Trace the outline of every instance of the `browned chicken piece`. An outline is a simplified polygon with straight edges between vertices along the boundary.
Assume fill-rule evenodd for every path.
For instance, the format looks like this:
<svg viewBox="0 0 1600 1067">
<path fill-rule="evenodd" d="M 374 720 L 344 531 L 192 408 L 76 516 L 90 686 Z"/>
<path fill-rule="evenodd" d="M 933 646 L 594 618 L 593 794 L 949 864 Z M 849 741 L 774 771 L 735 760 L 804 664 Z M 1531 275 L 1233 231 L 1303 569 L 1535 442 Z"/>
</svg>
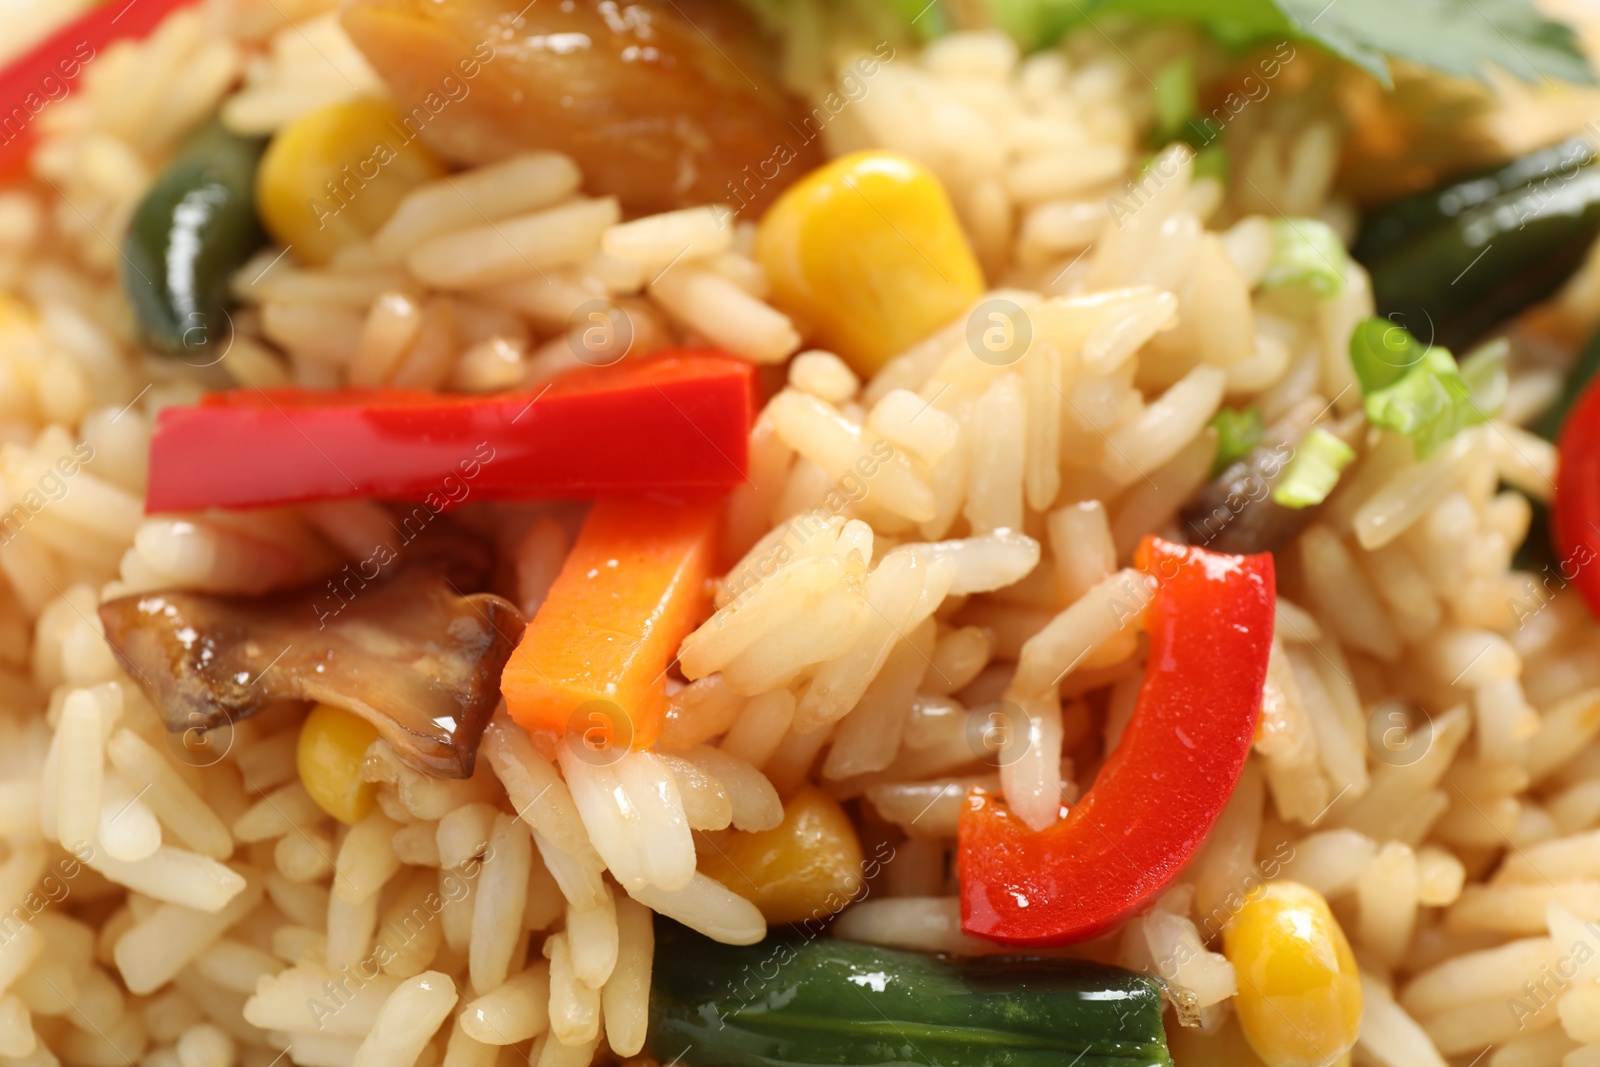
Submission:
<svg viewBox="0 0 1600 1067">
<path fill-rule="evenodd" d="M 758 30 L 736 4 L 704 0 L 347 0 L 342 17 L 349 35 L 391 87 L 411 127 L 442 155 L 464 164 L 484 164 L 530 149 L 557 149 L 578 161 L 590 193 L 616 195 L 629 216 L 706 203 L 750 204 L 758 213 L 783 187 L 822 162 L 820 142 L 802 125 L 808 113 L 773 77 Z"/>
</svg>

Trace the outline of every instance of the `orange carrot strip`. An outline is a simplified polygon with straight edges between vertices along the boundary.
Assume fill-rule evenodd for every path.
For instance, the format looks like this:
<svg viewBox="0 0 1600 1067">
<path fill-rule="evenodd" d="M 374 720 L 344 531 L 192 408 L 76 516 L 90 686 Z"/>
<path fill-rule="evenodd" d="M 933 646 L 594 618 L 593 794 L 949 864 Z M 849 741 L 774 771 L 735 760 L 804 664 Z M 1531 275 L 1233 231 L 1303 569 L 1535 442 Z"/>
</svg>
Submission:
<svg viewBox="0 0 1600 1067">
<path fill-rule="evenodd" d="M 512 718 L 527 729 L 579 733 L 589 747 L 648 748 L 659 734 L 665 710 L 665 673 L 684 637 L 706 616 L 706 594 L 723 510 L 719 499 L 704 499 L 682 503 L 636 498 L 607 498 L 594 504 L 560 573 L 502 674 L 502 691 Z"/>
</svg>

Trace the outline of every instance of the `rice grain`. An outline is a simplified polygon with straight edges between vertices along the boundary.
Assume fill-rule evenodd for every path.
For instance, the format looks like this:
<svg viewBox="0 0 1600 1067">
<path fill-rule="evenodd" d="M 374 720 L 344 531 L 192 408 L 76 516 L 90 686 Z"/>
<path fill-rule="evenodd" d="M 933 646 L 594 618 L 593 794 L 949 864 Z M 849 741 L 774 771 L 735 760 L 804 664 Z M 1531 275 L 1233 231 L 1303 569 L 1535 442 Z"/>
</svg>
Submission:
<svg viewBox="0 0 1600 1067">
<path fill-rule="evenodd" d="M 412 1067 L 425 1046 L 449 1014 L 458 999 L 455 987 L 449 976 L 430 970 L 401 983 L 385 1001 L 368 1033 L 357 1050 L 351 1067 Z"/>
</svg>

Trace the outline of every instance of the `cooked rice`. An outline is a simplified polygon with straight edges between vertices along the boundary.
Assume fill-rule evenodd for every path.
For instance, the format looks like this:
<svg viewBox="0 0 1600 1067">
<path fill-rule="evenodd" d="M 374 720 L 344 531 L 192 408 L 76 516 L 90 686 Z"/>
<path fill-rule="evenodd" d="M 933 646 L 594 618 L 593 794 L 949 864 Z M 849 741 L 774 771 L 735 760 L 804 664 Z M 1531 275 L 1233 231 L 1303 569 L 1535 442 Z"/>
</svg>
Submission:
<svg viewBox="0 0 1600 1067">
<path fill-rule="evenodd" d="M 44 122 L 32 169 L 54 185 L 0 193 L 0 285 L 26 301 L 15 317 L 0 296 L 0 470 L 11 509 L 0 549 L 0 830 L 9 844 L 0 868 L 0 1057 L 35 1067 L 267 1067 L 282 1050 L 304 1067 L 493 1067 L 503 1046 L 544 1067 L 585 1067 L 603 1044 L 623 1058 L 644 1048 L 655 911 L 736 945 L 759 941 L 768 927 L 754 904 L 696 870 L 697 831 L 772 829 L 801 784 L 820 783 L 895 838 L 896 858 L 831 930 L 836 936 L 933 951 L 993 952 L 960 931 L 950 864 L 965 789 L 998 789 L 1029 825 L 1047 827 L 1084 791 L 1132 712 L 1144 650 L 1135 632 L 1149 592 L 1127 561 L 1140 535 L 1166 529 L 1209 472 L 1217 408 L 1249 399 L 1289 431 L 1358 411 L 1344 340 L 1372 297 L 1355 264 L 1341 295 L 1289 311 L 1257 290 L 1272 247 L 1267 214 L 1349 216 L 1331 192 L 1339 130 L 1265 105 L 1240 121 L 1237 183 L 1197 182 L 1177 151 L 1150 164 L 1162 182 L 1128 183 L 1145 115 L 1128 61 L 1088 36 L 1023 60 L 1000 34 L 955 34 L 890 64 L 827 132 L 831 151 L 882 145 L 922 158 L 949 190 L 994 290 L 1032 324 L 1033 344 L 1007 367 L 975 360 L 957 321 L 862 381 L 831 352 L 798 352 L 805 330 L 769 304 L 749 225 L 718 204 L 623 222 L 614 200 L 583 198 L 578 167 L 555 153 L 531 153 L 415 188 L 370 242 L 318 267 L 265 251 L 233 280 L 243 307 L 231 354 L 203 379 L 137 349 L 115 283 L 115 235 L 182 133 L 221 102 L 232 129 L 266 133 L 320 105 L 383 90 L 323 2 L 209 5 L 173 16 L 147 41 L 112 46 Z M 554 765 L 505 719 L 490 727 L 473 780 L 437 781 L 403 766 L 381 741 L 366 758 L 380 807 L 353 828 L 333 824 L 296 780 L 294 709 L 235 725 L 230 747 L 202 758 L 169 742 L 159 716 L 109 653 L 94 606 L 113 595 L 173 587 L 250 595 L 322 578 L 387 538 L 388 510 L 369 501 L 250 513 L 143 517 L 144 456 L 154 413 L 221 381 L 499 390 L 672 342 L 709 342 L 788 374 L 752 431 L 750 478 L 728 501 L 732 566 L 711 619 L 683 645 L 659 748 L 599 766 L 564 750 Z M 1600 679 L 1596 629 L 1570 591 L 1511 568 L 1534 501 L 1550 498 L 1554 451 L 1520 427 L 1552 401 L 1560 379 L 1514 354 L 1511 398 L 1501 421 L 1462 432 L 1424 462 L 1341 421 L 1360 456 L 1313 524 L 1280 554 L 1283 594 L 1256 754 L 1204 853 L 1157 908 L 1087 951 L 1157 971 L 1209 1028 L 1225 1021 L 1237 976 L 1216 950 L 1219 929 L 1255 880 L 1289 876 L 1325 893 L 1357 949 L 1366 1004 L 1357 1062 L 1428 1067 L 1496 1045 L 1489 1067 L 1600 1063 L 1600 991 L 1592 965 L 1548 990 L 1540 982 L 1600 921 Z M 471 503 L 462 512 L 501 538 L 519 605 L 536 611 L 573 539 L 572 508 Z M 1562 313 L 1588 326 L 1599 316 L 1592 268 L 1562 298 Z M 631 338 L 598 354 L 581 343 L 591 307 Z M 1426 713 L 1399 750 L 1381 740 L 1398 704 Z M 23 504 L 66 456 L 79 468 L 40 509 Z M 833 75 L 789 57 L 799 80 Z"/>
</svg>

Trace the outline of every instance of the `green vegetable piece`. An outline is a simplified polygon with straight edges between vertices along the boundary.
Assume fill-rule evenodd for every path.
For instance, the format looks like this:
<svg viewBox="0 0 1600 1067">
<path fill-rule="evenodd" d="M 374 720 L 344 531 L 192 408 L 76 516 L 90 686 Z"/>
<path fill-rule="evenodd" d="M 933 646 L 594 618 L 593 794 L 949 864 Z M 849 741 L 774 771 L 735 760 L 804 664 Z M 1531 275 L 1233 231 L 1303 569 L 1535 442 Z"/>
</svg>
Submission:
<svg viewBox="0 0 1600 1067">
<path fill-rule="evenodd" d="M 983 4 L 993 24 L 1008 33 L 1024 52 L 1031 52 L 1055 43 L 1072 26 L 1083 18 L 1079 0 L 983 0 Z"/>
<path fill-rule="evenodd" d="M 1353 256 L 1369 270 L 1378 312 L 1423 329 L 1438 343 L 1462 349 L 1480 338 L 1485 332 L 1553 293 L 1577 268 L 1600 232 L 1600 173 L 1593 146 L 1581 137 L 1525 155 L 1503 166 L 1450 181 L 1376 211 L 1367 218 L 1353 248 Z"/>
<path fill-rule="evenodd" d="M 1347 254 L 1338 236 L 1332 228 L 1319 220 L 1308 218 L 1276 218 L 1272 223 L 1274 242 L 1273 254 L 1261 283 L 1264 288 L 1275 288 L 1303 283 L 1319 297 L 1331 297 L 1342 291 Z"/>
<path fill-rule="evenodd" d="M 1393 430 L 1411 438 L 1417 458 L 1423 459 L 1465 427 L 1486 421 L 1488 414 L 1474 405 L 1472 388 L 1448 350 L 1437 346 L 1423 346 L 1407 330 L 1384 319 L 1370 318 L 1357 325 L 1350 342 L 1351 361 L 1365 396 L 1365 412 L 1371 425 Z M 1492 355 L 1473 371 L 1487 399 L 1492 400 L 1494 369 Z"/>
<path fill-rule="evenodd" d="M 1234 463 L 1243 458 L 1261 442 L 1265 427 L 1264 420 L 1258 408 L 1250 407 L 1242 410 L 1224 408 L 1211 420 L 1210 425 L 1218 434 L 1218 449 L 1210 473 L 1210 478 L 1215 478 Z"/>
<path fill-rule="evenodd" d="M 1226 148 L 1219 142 L 1200 149 L 1195 156 L 1192 167 L 1193 179 L 1198 180 L 1205 178 L 1213 178 L 1226 188 L 1229 178 L 1229 158 Z"/>
<path fill-rule="evenodd" d="M 1171 1067 L 1161 1022 L 1161 985 L 1154 977 L 1087 962 L 1036 958 L 988 958 L 961 962 L 818 937 L 773 937 L 748 948 L 722 945 L 658 918 L 648 1033 L 650 1052 L 658 1062 L 695 1067 L 845 1067 L 892 1064 L 961 1067 Z"/>
<path fill-rule="evenodd" d="M 1097 23 L 1102 16 L 1126 16 L 1155 20 L 1184 20 L 1198 23 L 1221 44 L 1236 51 L 1267 40 L 1291 38 L 1313 42 L 1373 74 L 1384 86 L 1392 86 L 1389 59 L 1398 59 L 1451 74 L 1489 81 L 1491 68 L 1500 68 L 1530 83 L 1553 79 L 1594 85 L 1596 77 L 1570 25 L 1544 17 L 1531 0 L 1335 0 L 1107 0 L 971 0 L 955 6 L 966 22 L 986 20 L 1011 35 L 1026 52 L 1054 45 L 1068 30 Z M 937 2 L 924 6 L 924 0 L 890 0 L 894 9 L 927 40 L 952 28 Z M 781 0 L 744 0 L 763 14 L 783 6 Z"/>
<path fill-rule="evenodd" d="M 1480 346 L 1459 360 L 1459 371 L 1468 388 L 1470 409 L 1469 416 L 1470 424 L 1485 422 L 1499 414 L 1508 397 L 1509 381 L 1507 362 L 1510 346 L 1506 339 L 1498 338 Z"/>
<path fill-rule="evenodd" d="M 122 280 L 144 340 L 154 348 L 185 358 L 205 358 L 212 363 L 231 341 L 232 327 L 227 315 L 230 276 L 266 241 L 253 202 L 254 174 L 265 142 L 237 137 L 213 120 L 190 138 L 135 209 L 124 244 Z"/>
<path fill-rule="evenodd" d="M 1587 84 L 1596 80 L 1571 27 L 1544 17 L 1531 0 L 1336 0 L 1275 0 L 1296 31 L 1370 72 L 1387 86 L 1391 84 L 1386 55 L 1447 73 L 1488 81 L 1490 68 L 1500 68 L 1532 84 L 1550 78 Z M 1204 0 L 1197 7 L 1235 6 L 1240 0 Z"/>
<path fill-rule="evenodd" d="M 1450 353 L 1444 349 L 1432 348 L 1427 351 L 1422 362 L 1393 385 L 1368 395 L 1366 399 L 1366 410 L 1369 421 L 1374 425 L 1394 430 L 1411 438 L 1418 459 L 1424 459 L 1469 423 L 1469 392 Z"/>
<path fill-rule="evenodd" d="M 1322 503 L 1335 487 L 1341 473 L 1355 458 L 1355 451 L 1342 440 L 1320 427 L 1313 427 L 1305 434 L 1271 496 L 1274 502 L 1291 509 L 1301 509 Z"/>
<path fill-rule="evenodd" d="M 922 40 L 931 40 L 949 33 L 952 28 L 942 3 L 930 3 L 926 0 L 891 0 L 890 5 L 919 36 Z"/>
<path fill-rule="evenodd" d="M 1388 59 L 1400 59 L 1447 73 L 1488 81 L 1490 68 L 1500 68 L 1530 83 L 1550 78 L 1592 85 L 1596 78 L 1570 26 L 1544 17 L 1530 0 L 1337 0 L 1331 4 L 1326 0 L 1079 0 L 1082 21 L 1118 13 L 1154 19 L 1186 19 L 1200 23 L 1222 44 L 1238 48 L 1269 38 L 1293 37 L 1315 42 L 1372 74 L 1387 86 L 1392 84 Z"/>
<path fill-rule="evenodd" d="M 1349 347 L 1352 364 L 1363 393 L 1368 395 L 1392 385 L 1423 360 L 1425 349 L 1404 326 L 1382 318 L 1370 317 L 1357 324 L 1352 334 Z"/>
<path fill-rule="evenodd" d="M 1192 58 L 1184 57 L 1168 64 L 1156 75 L 1154 95 L 1157 119 L 1155 134 L 1158 148 L 1187 133 L 1187 122 L 1197 109 L 1197 97 Z"/>
</svg>

